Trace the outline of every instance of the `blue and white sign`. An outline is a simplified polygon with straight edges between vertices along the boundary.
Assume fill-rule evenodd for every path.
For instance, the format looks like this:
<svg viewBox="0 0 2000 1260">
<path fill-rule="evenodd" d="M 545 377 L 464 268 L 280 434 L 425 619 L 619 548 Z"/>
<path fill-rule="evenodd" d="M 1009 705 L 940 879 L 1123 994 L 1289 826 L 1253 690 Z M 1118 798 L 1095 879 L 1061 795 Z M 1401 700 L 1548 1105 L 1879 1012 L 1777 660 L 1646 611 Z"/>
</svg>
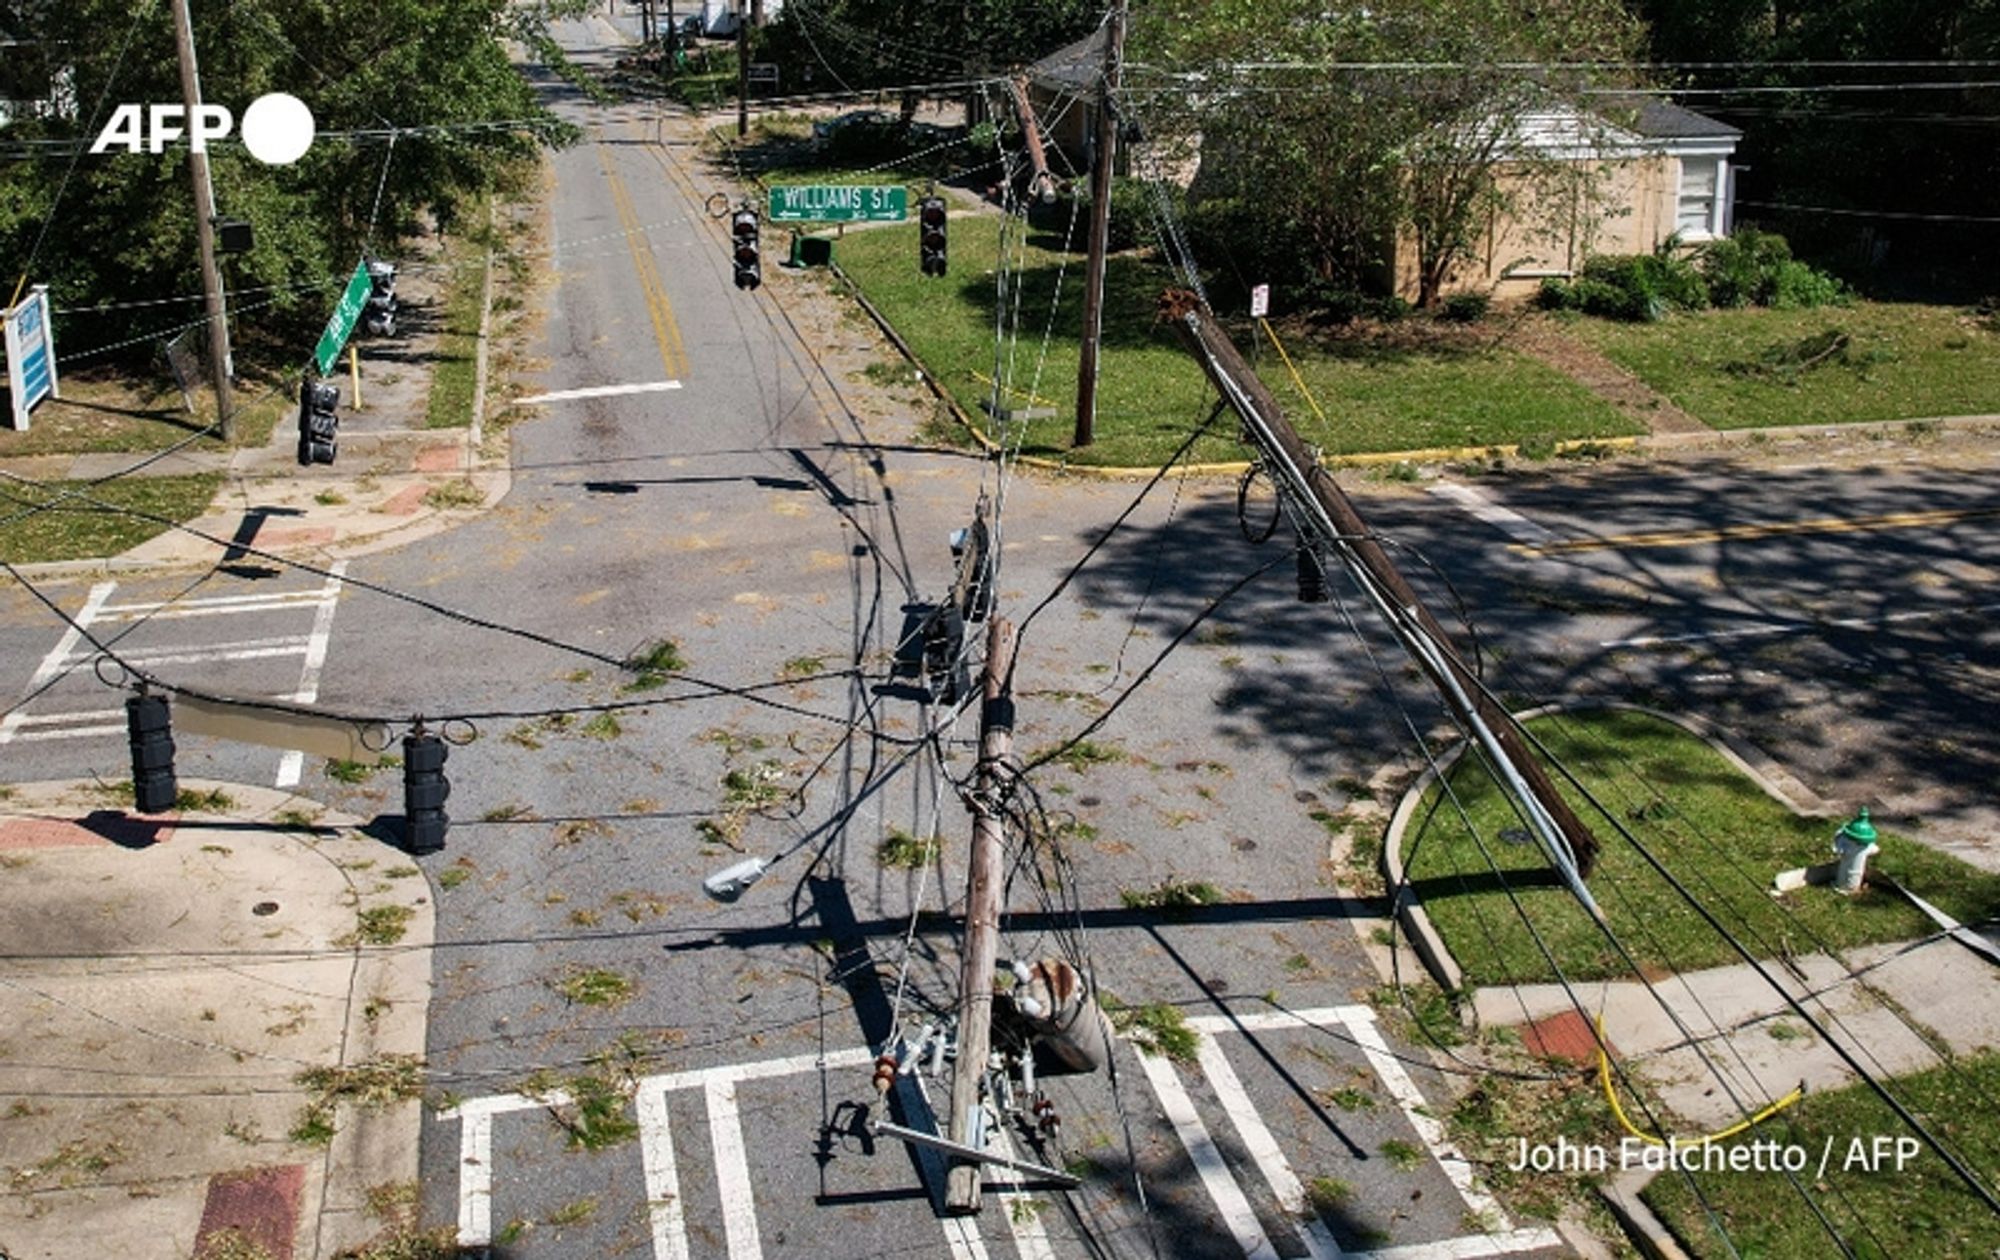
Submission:
<svg viewBox="0 0 2000 1260">
<path fill-rule="evenodd" d="M 31 411 L 44 398 L 59 397 L 59 393 L 46 286 L 36 285 L 24 302 L 6 311 L 4 344 L 8 362 L 12 404 L 10 427 L 19 431 L 27 431 Z"/>
</svg>

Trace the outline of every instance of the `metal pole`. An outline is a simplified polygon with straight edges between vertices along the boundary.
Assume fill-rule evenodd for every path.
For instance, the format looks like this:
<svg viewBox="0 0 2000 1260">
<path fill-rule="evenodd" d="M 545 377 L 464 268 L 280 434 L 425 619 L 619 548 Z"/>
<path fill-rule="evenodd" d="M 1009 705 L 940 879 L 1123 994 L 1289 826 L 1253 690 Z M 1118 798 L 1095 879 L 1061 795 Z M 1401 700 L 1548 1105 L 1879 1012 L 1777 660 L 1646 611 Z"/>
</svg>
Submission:
<svg viewBox="0 0 2000 1260">
<path fill-rule="evenodd" d="M 989 1056 L 994 973 L 998 952 L 998 926 L 1002 887 L 1003 830 L 997 802 L 1012 753 L 1013 708 L 1009 681 L 1013 669 L 1014 628 L 1009 621 L 997 617 L 990 620 L 984 669 L 980 759 L 978 768 L 963 957 L 957 1055 L 952 1081 L 949 1139 L 962 1146 L 983 1147 L 980 1090 Z M 981 1166 L 961 1163 L 951 1167 L 945 1204 L 950 1212 L 977 1213 L 981 1202 Z"/>
<path fill-rule="evenodd" d="M 226 301 L 216 258 L 214 234 L 214 197 L 206 153 L 191 147 L 189 157 L 206 313 L 209 326 L 210 357 L 220 431 L 223 441 L 233 440 L 233 405 L 230 376 L 230 348 L 226 317 Z M 187 0 L 174 0 L 172 7 L 183 96 L 190 127 L 194 125 L 201 104 L 198 71 Z"/>
<path fill-rule="evenodd" d="M 1120 0 L 1111 13 L 1096 117 L 1091 209 L 1075 425 L 1073 443 L 1078 448 L 1093 443 L 1111 190 L 1116 132 L 1114 96 L 1120 86 L 1127 0 Z"/>
</svg>

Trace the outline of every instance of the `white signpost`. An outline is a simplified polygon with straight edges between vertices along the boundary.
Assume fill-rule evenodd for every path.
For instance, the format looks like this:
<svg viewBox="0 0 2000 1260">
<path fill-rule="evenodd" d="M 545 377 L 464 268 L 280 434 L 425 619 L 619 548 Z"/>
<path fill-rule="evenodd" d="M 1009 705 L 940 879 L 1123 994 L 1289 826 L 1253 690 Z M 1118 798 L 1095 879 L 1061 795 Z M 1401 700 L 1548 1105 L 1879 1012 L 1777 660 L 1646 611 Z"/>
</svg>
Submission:
<svg viewBox="0 0 2000 1260">
<path fill-rule="evenodd" d="M 1250 307 L 1250 314 L 1252 318 L 1263 318 L 1269 313 L 1270 285 L 1267 283 L 1254 286 L 1251 292 Z"/>
<path fill-rule="evenodd" d="M 44 398 L 60 396 L 50 320 L 47 285 L 32 286 L 26 301 L 4 311 L 4 342 L 8 363 L 12 404 L 9 427 L 18 431 L 29 430 L 31 410 Z"/>
</svg>

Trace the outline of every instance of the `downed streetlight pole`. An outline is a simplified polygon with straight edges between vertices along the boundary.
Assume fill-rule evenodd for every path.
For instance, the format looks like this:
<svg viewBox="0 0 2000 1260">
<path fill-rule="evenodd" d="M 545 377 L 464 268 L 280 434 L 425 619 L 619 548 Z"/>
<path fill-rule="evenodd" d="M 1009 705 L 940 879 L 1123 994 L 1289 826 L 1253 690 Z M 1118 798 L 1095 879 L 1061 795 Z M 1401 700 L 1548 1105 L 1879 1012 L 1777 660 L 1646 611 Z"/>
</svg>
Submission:
<svg viewBox="0 0 2000 1260">
<path fill-rule="evenodd" d="M 1161 298 L 1161 312 L 1242 422 L 1278 487 L 1304 543 L 1315 555 L 1336 557 L 1347 569 L 1487 759 L 1497 780 L 1522 812 L 1545 855 L 1584 907 L 1600 920 L 1604 917 L 1585 886 L 1600 847 L 1595 836 L 1561 797 L 1547 773 L 1532 754 L 1513 716 L 1490 694 L 1397 569 L 1352 504 L 1284 416 L 1278 404 L 1198 297 L 1187 291 L 1170 291 Z"/>
</svg>

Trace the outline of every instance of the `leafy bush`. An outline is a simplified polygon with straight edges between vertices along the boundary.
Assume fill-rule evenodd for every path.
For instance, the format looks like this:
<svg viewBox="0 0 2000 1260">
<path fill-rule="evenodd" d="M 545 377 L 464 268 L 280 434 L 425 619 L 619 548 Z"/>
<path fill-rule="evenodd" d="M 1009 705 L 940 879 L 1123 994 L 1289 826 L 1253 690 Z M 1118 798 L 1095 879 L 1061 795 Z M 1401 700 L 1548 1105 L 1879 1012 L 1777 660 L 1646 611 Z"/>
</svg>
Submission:
<svg viewBox="0 0 2000 1260">
<path fill-rule="evenodd" d="M 1767 305 L 1776 308 L 1812 308 L 1843 303 L 1847 298 L 1847 290 L 1839 280 L 1798 260 L 1787 260 L 1779 265 L 1773 277 Z"/>
<path fill-rule="evenodd" d="M 1487 314 L 1491 304 L 1491 295 L 1482 291 L 1471 291 L 1454 294 L 1444 300 L 1442 310 L 1442 317 L 1453 322 L 1468 323 L 1476 322 Z"/>
<path fill-rule="evenodd" d="M 1542 280 L 1535 300 L 1539 308 L 1552 311 L 1577 309 L 1576 297 L 1573 285 L 1559 278 L 1549 277 Z"/>
<path fill-rule="evenodd" d="M 1140 245 L 1153 243 L 1157 236 L 1155 194 L 1146 180 L 1127 177 L 1114 177 L 1111 188 L 1107 247 L 1113 251 L 1130 249 Z M 1087 182 L 1079 181 L 1075 192 L 1077 221 L 1080 230 L 1088 220 L 1091 196 Z M 1178 216 L 1182 211 L 1177 204 L 1172 212 Z"/>
<path fill-rule="evenodd" d="M 1585 263 L 1582 279 L 1608 286 L 1619 295 L 1613 300 L 1594 288 L 1590 292 L 1599 307 L 1608 305 L 1611 309 L 1591 309 L 1592 303 L 1583 303 L 1583 310 L 1642 323 L 1661 319 L 1670 309 L 1697 310 L 1708 306 L 1708 287 L 1698 271 L 1685 259 L 1667 250 L 1651 254 L 1595 257 Z"/>
<path fill-rule="evenodd" d="M 1301 300 L 1317 322 L 1341 325 L 1350 324 L 1367 315 L 1377 300 L 1366 293 L 1332 282 L 1316 281 L 1307 286 Z"/>
<path fill-rule="evenodd" d="M 1702 247 L 1698 256 L 1698 265 L 1709 283 L 1712 303 L 1719 307 L 1736 307 L 1768 303 L 1776 271 L 1791 258 L 1790 246 L 1783 236 L 1743 227 L 1729 237 L 1718 239 Z"/>
<path fill-rule="evenodd" d="M 1816 307 L 1844 302 L 1848 295 L 1846 287 L 1836 278 L 1794 258 L 1784 236 L 1744 227 L 1731 236 L 1703 246 L 1697 260 L 1716 306 L 1739 307 L 1753 304 L 1777 307 Z"/>
</svg>

